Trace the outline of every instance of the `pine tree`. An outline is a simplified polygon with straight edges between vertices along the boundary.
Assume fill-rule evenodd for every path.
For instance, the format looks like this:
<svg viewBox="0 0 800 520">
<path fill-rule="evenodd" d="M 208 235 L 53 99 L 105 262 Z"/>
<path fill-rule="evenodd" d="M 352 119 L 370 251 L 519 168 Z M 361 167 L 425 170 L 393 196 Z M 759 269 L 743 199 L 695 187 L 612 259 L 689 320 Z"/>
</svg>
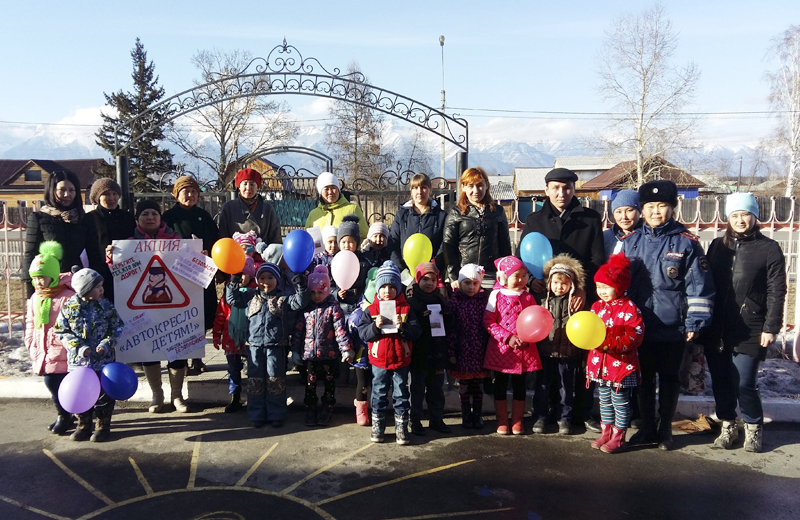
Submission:
<svg viewBox="0 0 800 520">
<path fill-rule="evenodd" d="M 165 96 L 163 87 L 158 86 L 158 78 L 154 73 L 155 67 L 152 61 L 147 62 L 147 53 L 138 37 L 131 55 L 133 66 L 133 91 L 125 92 L 121 90 L 110 95 L 104 93 L 106 105 L 116 111 L 116 118 L 102 112 L 104 123 L 96 135 L 97 144 L 113 155 L 115 150 L 115 126 L 147 112 Z M 160 148 L 157 143 L 164 139 L 164 128 L 167 112 L 162 109 L 150 113 L 133 124 L 124 124 L 120 126 L 116 138 L 118 148 L 133 141 L 125 153 L 129 158 L 129 181 L 132 188 L 141 187 L 149 181 L 157 180 L 162 174 L 173 170 L 172 154 L 169 150 Z M 115 173 L 113 166 L 95 173 L 105 177 L 113 177 Z M 153 129 L 145 134 L 144 131 L 152 126 Z"/>
</svg>

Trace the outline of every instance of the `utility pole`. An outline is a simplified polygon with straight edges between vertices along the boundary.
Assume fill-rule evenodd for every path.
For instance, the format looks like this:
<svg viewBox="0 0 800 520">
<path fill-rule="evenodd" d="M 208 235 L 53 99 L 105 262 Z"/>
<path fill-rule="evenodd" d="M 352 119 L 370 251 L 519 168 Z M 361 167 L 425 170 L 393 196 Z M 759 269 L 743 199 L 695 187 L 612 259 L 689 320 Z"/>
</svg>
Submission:
<svg viewBox="0 0 800 520">
<path fill-rule="evenodd" d="M 444 116 L 445 110 L 444 62 L 444 56 L 443 51 L 445 40 L 444 36 L 440 34 L 439 41 L 441 49 L 442 65 L 442 79 L 441 102 L 441 109 L 442 113 L 441 122 L 441 142 L 440 165 L 440 175 L 443 179 L 445 176 L 445 120 Z M 455 172 L 458 178 L 459 172 Z"/>
<path fill-rule="evenodd" d="M 740 156 L 740 161 L 738 178 L 737 185 L 737 193 L 741 191 L 741 184 L 742 164 L 742 156 Z"/>
</svg>

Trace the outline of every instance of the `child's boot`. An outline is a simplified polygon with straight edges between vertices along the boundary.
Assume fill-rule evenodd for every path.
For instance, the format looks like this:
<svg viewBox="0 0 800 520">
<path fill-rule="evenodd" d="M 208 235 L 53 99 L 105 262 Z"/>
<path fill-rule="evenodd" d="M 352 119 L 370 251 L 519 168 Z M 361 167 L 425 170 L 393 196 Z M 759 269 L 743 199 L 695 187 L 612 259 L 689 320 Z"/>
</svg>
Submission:
<svg viewBox="0 0 800 520">
<path fill-rule="evenodd" d="M 152 393 L 152 398 L 149 410 L 150 413 L 159 413 L 163 411 L 164 399 L 164 395 L 162 386 L 161 369 L 160 363 L 153 365 L 144 365 L 143 368 Z"/>
<path fill-rule="evenodd" d="M 62 435 L 66 433 L 70 429 L 74 426 L 74 420 L 73 416 L 64 410 L 59 406 L 57 406 L 58 411 L 58 415 L 56 421 L 51 425 L 50 430 L 53 434 Z"/>
<path fill-rule="evenodd" d="M 612 429 L 612 435 L 610 440 L 600 448 L 601 452 L 612 454 L 621 452 L 627 450 L 627 444 L 625 441 L 626 429 L 620 429 L 614 426 Z"/>
<path fill-rule="evenodd" d="M 110 436 L 110 430 L 111 414 L 98 413 L 95 422 L 95 429 L 91 436 L 90 441 L 95 442 L 106 442 Z"/>
<path fill-rule="evenodd" d="M 372 442 L 380 443 L 384 441 L 385 425 L 385 419 L 380 418 L 378 415 L 374 414 L 372 416 L 372 424 L 370 440 Z"/>
<path fill-rule="evenodd" d="M 604 445 L 611 439 L 612 433 L 612 424 L 608 423 L 601 423 L 601 436 L 590 444 L 593 449 L 600 449 Z"/>
<path fill-rule="evenodd" d="M 462 428 L 469 429 L 473 428 L 473 418 L 470 404 L 462 402 L 461 404 L 462 418 Z"/>
<path fill-rule="evenodd" d="M 507 400 L 503 400 L 495 400 L 495 404 L 497 425 L 496 433 L 503 435 L 509 435 L 508 422 L 508 413 Z"/>
<path fill-rule="evenodd" d="M 473 428 L 477 429 L 481 429 L 484 427 L 484 423 L 482 415 L 482 402 L 479 402 L 472 405 L 472 414 Z"/>
<path fill-rule="evenodd" d="M 306 426 L 312 427 L 317 425 L 317 420 L 318 410 L 316 404 L 312 405 L 306 405 L 306 409 L 305 422 Z"/>
<path fill-rule="evenodd" d="M 524 433 L 523 422 L 524 415 L 525 401 L 524 400 L 512 400 L 512 433 L 515 435 L 520 435 Z"/>
<path fill-rule="evenodd" d="M 227 413 L 234 413 L 242 408 L 241 402 L 241 398 L 240 393 L 235 393 L 231 395 L 231 400 L 229 404 L 225 407 L 224 412 Z"/>
<path fill-rule="evenodd" d="M 188 412 L 188 408 L 182 397 L 182 390 L 185 374 L 185 368 L 169 368 L 169 377 L 171 389 L 171 400 L 176 412 L 184 413 Z"/>
<path fill-rule="evenodd" d="M 408 414 L 400 415 L 395 414 L 395 425 L 396 443 L 399 445 L 406 445 L 410 443 L 410 438 L 408 428 Z"/>
<path fill-rule="evenodd" d="M 370 423 L 369 419 L 368 406 L 368 402 L 364 401 L 354 400 L 354 404 L 356 413 L 356 420 L 358 425 L 362 426 L 366 426 Z"/>
<path fill-rule="evenodd" d="M 317 419 L 317 425 L 328 425 L 331 420 L 334 406 L 333 404 L 325 403 L 324 402 L 320 408 Z"/>
<path fill-rule="evenodd" d="M 78 423 L 76 429 L 70 437 L 74 441 L 84 441 L 89 439 L 92 434 L 92 410 L 85 413 L 77 415 Z"/>
</svg>

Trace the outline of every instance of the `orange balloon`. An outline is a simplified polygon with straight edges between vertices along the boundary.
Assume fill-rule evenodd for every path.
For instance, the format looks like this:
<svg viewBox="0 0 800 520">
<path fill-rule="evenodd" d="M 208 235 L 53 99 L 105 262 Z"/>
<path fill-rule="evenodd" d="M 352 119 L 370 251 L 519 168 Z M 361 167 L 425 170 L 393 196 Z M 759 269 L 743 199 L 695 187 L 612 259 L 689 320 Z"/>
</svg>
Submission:
<svg viewBox="0 0 800 520">
<path fill-rule="evenodd" d="M 216 266 L 225 273 L 230 274 L 237 274 L 241 272 L 244 267 L 246 258 L 245 252 L 239 244 L 231 238 L 220 238 L 214 245 L 212 249 L 211 256 Z"/>
</svg>

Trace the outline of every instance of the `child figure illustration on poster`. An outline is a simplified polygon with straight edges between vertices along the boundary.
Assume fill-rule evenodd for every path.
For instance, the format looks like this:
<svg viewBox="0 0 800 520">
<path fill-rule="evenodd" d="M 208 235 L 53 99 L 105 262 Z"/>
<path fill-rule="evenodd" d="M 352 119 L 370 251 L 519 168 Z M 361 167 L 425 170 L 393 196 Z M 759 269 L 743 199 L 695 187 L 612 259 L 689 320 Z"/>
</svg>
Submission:
<svg viewBox="0 0 800 520">
<path fill-rule="evenodd" d="M 172 292 L 166 283 L 166 273 L 164 269 L 160 267 L 151 267 L 148 271 L 148 284 L 145 290 L 142 294 L 142 301 L 146 304 L 154 304 L 171 303 L 173 300 Z"/>
</svg>

